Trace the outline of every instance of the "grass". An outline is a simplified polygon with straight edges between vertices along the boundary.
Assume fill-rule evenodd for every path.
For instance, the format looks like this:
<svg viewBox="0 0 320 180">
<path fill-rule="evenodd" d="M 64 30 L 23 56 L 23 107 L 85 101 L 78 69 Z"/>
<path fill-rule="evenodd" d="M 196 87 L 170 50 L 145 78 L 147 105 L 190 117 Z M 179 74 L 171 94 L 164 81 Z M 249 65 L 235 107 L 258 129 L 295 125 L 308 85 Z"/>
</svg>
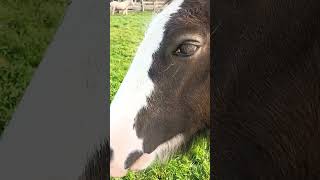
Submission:
<svg viewBox="0 0 320 180">
<path fill-rule="evenodd" d="M 13 112 L 16 106 L 19 102 L 31 78 L 34 71 L 40 62 L 44 53 L 54 34 L 57 28 L 60 23 L 68 0 L 22 0 L 18 1 L 10 0 L 1 0 L 0 3 L 0 86 L 0 134 L 5 126 L 11 118 Z"/>
<path fill-rule="evenodd" d="M 138 13 L 131 13 L 127 16 L 117 15 L 111 16 L 110 28 L 110 52 L 111 56 L 110 65 L 110 99 L 112 99 L 120 85 L 126 73 L 137 48 L 142 39 L 147 26 L 151 19 L 152 13 L 150 12 L 140 12 Z M 166 179 L 180 180 L 191 179 L 209 179 L 210 175 L 210 150 L 208 132 L 204 132 L 194 139 L 186 152 L 177 154 L 170 158 L 167 163 L 164 164 L 156 163 L 151 167 L 143 171 L 136 173 L 130 172 L 125 178 L 117 178 L 115 179 L 132 180 L 141 179 L 145 180 Z"/>
</svg>

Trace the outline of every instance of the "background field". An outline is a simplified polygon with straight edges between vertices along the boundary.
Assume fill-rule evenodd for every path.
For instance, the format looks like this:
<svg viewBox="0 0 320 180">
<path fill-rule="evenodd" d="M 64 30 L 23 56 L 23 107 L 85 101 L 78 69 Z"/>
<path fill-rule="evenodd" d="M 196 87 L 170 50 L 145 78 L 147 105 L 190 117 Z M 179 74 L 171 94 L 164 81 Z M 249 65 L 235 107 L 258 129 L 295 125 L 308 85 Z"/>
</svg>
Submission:
<svg viewBox="0 0 320 180">
<path fill-rule="evenodd" d="M 152 16 L 151 12 L 136 13 L 131 13 L 127 16 L 117 15 L 111 16 L 111 22 L 110 37 L 111 41 L 110 48 L 111 59 L 110 68 L 110 82 L 111 86 L 110 99 L 112 99 L 120 85 L 128 69 L 140 41 L 142 41 L 144 33 Z M 208 132 L 204 132 L 194 140 L 187 152 L 178 154 L 172 157 L 166 164 L 162 165 L 158 163 L 155 164 L 146 170 L 138 173 L 129 173 L 126 177 L 117 179 L 131 180 L 142 179 L 140 180 L 170 179 L 174 180 L 179 179 L 183 180 L 196 179 L 209 179 L 210 173 L 210 160 Z"/>
<path fill-rule="evenodd" d="M 8 0 L 0 0 L 0 134 L 11 116 L 17 104 L 20 100 L 24 91 L 31 79 L 33 73 L 40 62 L 45 51 L 62 19 L 67 2 L 67 0 L 22 0 L 18 1 Z"/>
</svg>

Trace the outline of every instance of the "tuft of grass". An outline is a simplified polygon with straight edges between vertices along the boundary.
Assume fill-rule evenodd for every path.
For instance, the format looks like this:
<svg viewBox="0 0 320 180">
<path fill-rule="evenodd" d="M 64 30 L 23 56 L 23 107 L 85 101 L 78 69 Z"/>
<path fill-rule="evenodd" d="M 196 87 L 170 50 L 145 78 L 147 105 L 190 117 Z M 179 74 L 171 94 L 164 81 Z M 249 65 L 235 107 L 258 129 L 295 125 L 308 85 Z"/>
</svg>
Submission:
<svg viewBox="0 0 320 180">
<path fill-rule="evenodd" d="M 110 27 L 110 52 L 111 56 L 110 63 L 110 100 L 112 100 L 122 81 L 130 65 L 139 44 L 142 41 L 144 33 L 152 17 L 152 12 L 139 12 L 137 13 L 130 13 L 126 16 L 118 15 L 111 16 Z M 168 180 L 175 179 L 173 180 L 197 179 L 201 180 L 210 178 L 210 156 L 209 133 L 205 132 L 196 137 L 188 148 L 186 152 L 181 152 L 174 155 L 165 163 L 161 164 L 157 162 L 149 168 L 143 171 L 135 173 L 129 171 L 128 175 L 122 178 L 110 178 L 113 180 L 117 179 L 122 180 L 134 180 L 138 179 L 149 180 L 164 179 Z"/>
<path fill-rule="evenodd" d="M 10 119 L 13 112 L 16 106 L 19 102 L 31 78 L 34 71 L 40 62 L 45 51 L 61 21 L 68 1 L 66 0 L 23 0 L 19 1 L 7 0 L 1 0 L 0 3 L 0 134 L 6 124 Z"/>
</svg>

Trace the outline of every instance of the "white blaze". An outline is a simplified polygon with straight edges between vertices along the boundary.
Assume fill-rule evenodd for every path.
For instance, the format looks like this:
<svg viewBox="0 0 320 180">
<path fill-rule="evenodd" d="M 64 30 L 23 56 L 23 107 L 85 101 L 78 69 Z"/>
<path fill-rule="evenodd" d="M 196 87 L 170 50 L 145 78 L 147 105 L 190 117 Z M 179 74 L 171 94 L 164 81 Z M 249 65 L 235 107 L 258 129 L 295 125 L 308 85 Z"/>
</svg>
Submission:
<svg viewBox="0 0 320 180">
<path fill-rule="evenodd" d="M 144 140 L 137 137 L 135 129 L 133 129 L 134 120 L 140 109 L 147 105 L 147 99 L 151 94 L 154 88 L 153 82 L 147 75 L 153 61 L 152 55 L 158 50 L 163 38 L 166 24 L 169 21 L 172 14 L 177 12 L 184 0 L 173 0 L 166 8 L 155 17 L 153 19 L 145 35 L 144 39 L 140 45 L 127 74 L 124 79 L 120 87 L 111 104 L 110 111 L 110 145 L 113 151 L 113 158 L 110 165 L 110 170 L 111 176 L 117 176 L 121 174 L 116 172 L 117 170 L 124 172 L 124 163 L 129 154 L 134 151 L 143 149 L 142 144 Z"/>
</svg>

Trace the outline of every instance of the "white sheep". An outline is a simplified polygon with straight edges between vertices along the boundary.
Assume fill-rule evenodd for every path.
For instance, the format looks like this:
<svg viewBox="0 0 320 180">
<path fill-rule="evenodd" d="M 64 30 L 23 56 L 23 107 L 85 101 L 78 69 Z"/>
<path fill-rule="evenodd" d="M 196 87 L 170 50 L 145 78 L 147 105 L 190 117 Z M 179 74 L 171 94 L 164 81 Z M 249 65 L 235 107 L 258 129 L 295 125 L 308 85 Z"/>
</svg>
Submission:
<svg viewBox="0 0 320 180">
<path fill-rule="evenodd" d="M 115 11 L 118 10 L 120 11 L 121 9 L 123 12 L 123 14 L 128 14 L 128 10 L 129 6 L 134 4 L 133 1 L 134 0 L 125 0 L 127 1 L 120 2 L 116 1 L 112 1 L 110 4 L 110 8 L 112 12 L 112 15 L 114 15 Z"/>
</svg>

